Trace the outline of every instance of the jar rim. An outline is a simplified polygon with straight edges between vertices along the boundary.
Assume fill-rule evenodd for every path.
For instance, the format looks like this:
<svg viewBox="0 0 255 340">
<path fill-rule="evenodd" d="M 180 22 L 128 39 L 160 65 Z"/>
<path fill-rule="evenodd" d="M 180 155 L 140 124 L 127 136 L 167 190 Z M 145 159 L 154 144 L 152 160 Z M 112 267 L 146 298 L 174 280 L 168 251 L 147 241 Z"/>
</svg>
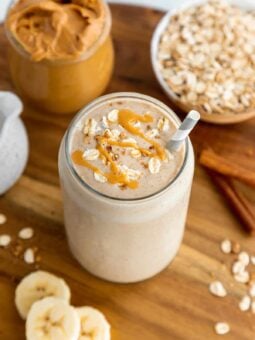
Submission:
<svg viewBox="0 0 255 340">
<path fill-rule="evenodd" d="M 76 58 L 72 59 L 73 58 L 61 59 L 54 59 L 52 60 L 48 59 L 44 59 L 40 61 L 40 63 L 47 64 L 71 64 L 85 60 L 92 56 L 99 47 L 106 39 L 110 33 L 112 25 L 112 17 L 110 9 L 108 5 L 104 0 L 100 0 L 104 6 L 105 14 L 105 18 L 103 27 L 102 31 L 98 37 L 92 45 L 86 50 Z M 12 46 L 15 49 L 26 58 L 32 60 L 29 54 L 11 33 L 7 26 L 7 19 L 4 23 L 4 28 L 6 36 L 9 42 Z M 15 3 L 20 0 L 13 0 L 9 6 L 7 13 L 7 18 L 10 10 Z"/>
<path fill-rule="evenodd" d="M 177 124 L 177 128 L 182 123 L 173 110 L 168 107 L 167 105 L 156 99 L 150 96 L 134 92 L 117 92 L 102 96 L 96 99 L 87 105 L 78 112 L 72 120 L 65 134 L 64 139 L 64 148 L 65 158 L 67 161 L 68 168 L 72 176 L 82 187 L 88 191 L 93 194 L 109 200 L 123 202 L 139 202 L 151 199 L 156 197 L 168 190 L 176 181 L 179 177 L 183 171 L 187 163 L 188 158 L 190 150 L 189 143 L 189 138 L 186 139 L 185 144 L 185 152 L 183 162 L 181 166 L 173 179 L 165 186 L 159 190 L 149 195 L 141 197 L 131 198 L 118 198 L 113 196 L 107 195 L 95 189 L 84 181 L 79 175 L 72 163 L 69 150 L 72 132 L 78 121 L 87 113 L 92 109 L 96 107 L 101 105 L 106 102 L 113 99 L 140 99 L 148 103 L 153 104 L 157 106 Z"/>
</svg>

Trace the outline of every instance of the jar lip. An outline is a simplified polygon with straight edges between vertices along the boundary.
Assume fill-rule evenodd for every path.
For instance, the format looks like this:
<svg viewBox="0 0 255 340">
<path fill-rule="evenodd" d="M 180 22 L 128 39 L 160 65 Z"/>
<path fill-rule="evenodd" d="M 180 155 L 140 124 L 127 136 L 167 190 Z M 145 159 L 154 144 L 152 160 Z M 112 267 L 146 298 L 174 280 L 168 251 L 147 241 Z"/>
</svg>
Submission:
<svg viewBox="0 0 255 340">
<path fill-rule="evenodd" d="M 189 138 L 186 139 L 185 144 L 185 153 L 182 165 L 179 169 L 174 178 L 165 186 L 159 190 L 149 195 L 141 197 L 133 198 L 119 198 L 107 195 L 100 192 L 96 190 L 85 182 L 81 178 L 74 167 L 71 160 L 69 149 L 72 132 L 77 123 L 80 119 L 83 116 L 93 108 L 113 99 L 140 99 L 152 104 L 159 106 L 167 115 L 171 117 L 178 126 L 182 123 L 181 122 L 177 115 L 166 105 L 160 101 L 150 96 L 144 95 L 139 93 L 131 92 L 117 92 L 102 96 L 96 99 L 90 103 L 80 110 L 72 120 L 65 134 L 64 139 L 64 148 L 65 158 L 67 161 L 68 168 L 71 174 L 76 181 L 85 189 L 89 191 L 93 194 L 109 200 L 123 202 L 141 202 L 147 200 L 152 199 L 158 196 L 163 193 L 173 185 L 179 177 L 186 165 L 190 150 L 189 143 Z"/>
<path fill-rule="evenodd" d="M 63 59 L 56 59 L 52 60 L 46 59 L 40 61 L 40 63 L 47 64 L 72 64 L 76 62 L 79 62 L 88 58 L 93 55 L 98 48 L 106 39 L 110 32 L 112 25 L 112 17 L 110 9 L 108 5 L 104 0 L 100 0 L 104 6 L 105 16 L 104 24 L 101 32 L 97 39 L 91 46 L 76 58 L 72 59 L 73 58 Z M 29 54 L 16 39 L 9 30 L 7 26 L 7 19 L 4 23 L 4 28 L 6 36 L 9 42 L 13 47 L 15 49 L 26 58 L 32 60 Z M 20 0 L 13 0 L 8 9 L 6 18 L 8 16 L 10 10 L 15 3 Z"/>
</svg>

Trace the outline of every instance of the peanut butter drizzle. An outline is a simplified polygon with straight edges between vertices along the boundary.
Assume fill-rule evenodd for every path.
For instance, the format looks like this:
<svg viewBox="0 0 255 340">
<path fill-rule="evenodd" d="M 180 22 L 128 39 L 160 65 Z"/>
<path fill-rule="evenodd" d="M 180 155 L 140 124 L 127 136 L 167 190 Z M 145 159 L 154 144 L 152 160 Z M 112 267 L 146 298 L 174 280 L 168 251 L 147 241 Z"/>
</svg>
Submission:
<svg viewBox="0 0 255 340">
<path fill-rule="evenodd" d="M 101 170 L 84 159 L 82 155 L 83 155 L 82 151 L 78 150 L 77 150 L 73 152 L 71 156 L 72 160 L 76 165 L 83 166 L 90 169 L 94 172 L 96 172 L 102 174 Z"/>
<path fill-rule="evenodd" d="M 105 173 L 95 166 L 88 162 L 84 159 L 82 151 L 78 150 L 73 152 L 71 156 L 73 162 L 77 165 L 86 167 L 94 172 L 98 173 L 106 177 L 109 183 L 123 185 L 135 190 L 138 186 L 138 181 L 129 181 L 126 175 L 121 172 L 118 166 L 114 160 L 113 160 L 111 155 L 103 145 L 105 144 L 113 146 L 124 147 L 130 147 L 134 148 L 138 150 L 143 154 L 150 157 L 153 156 L 159 157 L 160 159 L 164 160 L 166 156 L 164 149 L 160 144 L 149 138 L 140 130 L 132 125 L 133 122 L 138 121 L 145 123 L 153 122 L 153 117 L 147 114 L 143 115 L 143 116 L 129 110 L 119 110 L 119 124 L 125 129 L 132 134 L 140 137 L 149 143 L 155 148 L 156 154 L 155 154 L 144 148 L 139 147 L 137 144 L 130 142 L 116 141 L 102 136 L 97 138 L 97 147 L 96 147 L 100 154 L 101 158 L 105 157 L 109 163 L 111 172 L 109 173 Z"/>
<path fill-rule="evenodd" d="M 98 167 L 94 166 L 83 158 L 83 154 L 82 151 L 78 150 L 74 151 L 71 156 L 72 160 L 76 165 L 83 166 L 87 168 L 92 170 L 94 172 L 102 175 L 106 177 L 110 184 L 118 184 L 129 187 L 131 189 L 135 189 L 139 186 L 137 181 L 128 181 L 126 176 L 122 173 L 119 170 L 117 166 L 112 160 L 110 155 L 106 150 L 102 148 L 103 152 L 103 153 L 110 163 L 112 172 L 110 173 L 105 173 L 101 171 Z M 101 154 L 101 150 L 100 148 L 100 152 Z"/>
<path fill-rule="evenodd" d="M 97 147 L 98 150 L 102 156 L 106 156 L 105 157 L 108 161 L 110 164 L 111 169 L 113 173 L 118 173 L 119 171 L 119 170 L 116 164 L 112 159 L 111 155 L 108 152 L 102 145 L 103 144 L 98 144 Z"/>
<path fill-rule="evenodd" d="M 143 115 L 144 116 L 137 114 L 136 113 L 130 110 L 120 110 L 119 113 L 119 124 L 129 132 L 132 134 L 140 137 L 149 143 L 155 148 L 156 152 L 156 156 L 157 156 L 162 160 L 166 159 L 166 154 L 163 147 L 152 139 L 148 138 L 144 133 L 133 125 L 132 122 L 138 121 L 146 123 L 152 122 L 153 121 L 153 117 L 147 114 Z"/>
<path fill-rule="evenodd" d="M 153 156 L 153 153 L 148 150 L 144 148 L 139 147 L 137 144 L 130 142 L 126 142 L 111 140 L 111 139 L 109 140 L 105 138 L 102 138 L 102 142 L 103 141 L 109 145 L 113 146 L 124 147 L 129 147 L 134 148 L 138 150 L 143 154 L 146 156 L 150 157 Z"/>
</svg>

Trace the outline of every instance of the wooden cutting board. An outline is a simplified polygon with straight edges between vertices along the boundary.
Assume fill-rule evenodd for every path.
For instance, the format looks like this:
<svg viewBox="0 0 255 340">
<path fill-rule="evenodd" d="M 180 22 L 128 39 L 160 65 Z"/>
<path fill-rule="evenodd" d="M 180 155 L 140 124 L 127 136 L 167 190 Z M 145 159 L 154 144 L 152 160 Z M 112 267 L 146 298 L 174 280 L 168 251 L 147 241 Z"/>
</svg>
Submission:
<svg viewBox="0 0 255 340">
<path fill-rule="evenodd" d="M 7 194 L 0 198 L 0 213 L 4 213 L 8 218 L 8 222 L 0 228 L 0 233 L 10 233 L 16 243 L 18 230 L 28 225 L 35 229 L 35 237 L 30 241 L 22 242 L 22 247 L 37 246 L 41 260 L 39 265 L 26 265 L 20 256 L 13 256 L 13 246 L 0 250 L 0 340 L 17 340 L 24 339 L 24 322 L 19 318 L 14 305 L 14 293 L 16 285 L 23 276 L 39 267 L 64 277 L 72 289 L 72 303 L 77 306 L 90 305 L 98 308 L 104 312 L 112 326 L 112 340 L 129 340 L 184 339 L 191 340 L 218 339 L 213 330 L 214 323 L 218 321 L 228 321 L 231 326 L 231 332 L 223 339 L 248 340 L 254 338 L 255 324 L 255 315 L 240 312 L 238 308 L 238 299 L 245 292 L 241 285 L 234 284 L 228 269 L 233 258 L 222 254 L 219 248 L 220 241 L 226 237 L 237 241 L 247 250 L 255 253 L 255 239 L 246 235 L 224 201 L 203 170 L 197 164 L 192 195 L 183 245 L 171 266 L 153 279 L 137 284 L 123 285 L 107 283 L 92 276 L 82 269 L 72 257 L 67 246 L 63 225 L 62 206 L 57 167 L 57 155 L 60 141 L 70 121 L 71 116 L 56 116 L 33 110 L 27 107 L 22 115 L 28 131 L 30 143 L 30 156 L 28 165 L 24 174 L 20 180 Z M 171 105 L 169 101 L 160 89 L 152 72 L 149 53 L 150 41 L 154 27 L 163 14 L 157 11 L 136 7 L 120 5 L 113 5 L 113 34 L 116 52 L 116 65 L 114 75 L 107 92 L 120 91 L 135 91 L 151 95 Z M 209 145 L 222 154 L 246 166 L 255 171 L 255 119 L 235 126 L 215 126 L 202 123 L 191 136 L 197 153 L 202 146 Z M 0 90 L 12 90 L 6 59 L 6 41 L 1 26 L 0 31 Z M 226 298 L 221 299 L 211 296 L 208 291 L 208 284 L 215 278 L 223 280 L 230 293 Z M 251 190 L 248 196 L 255 202 L 255 194 Z"/>
</svg>

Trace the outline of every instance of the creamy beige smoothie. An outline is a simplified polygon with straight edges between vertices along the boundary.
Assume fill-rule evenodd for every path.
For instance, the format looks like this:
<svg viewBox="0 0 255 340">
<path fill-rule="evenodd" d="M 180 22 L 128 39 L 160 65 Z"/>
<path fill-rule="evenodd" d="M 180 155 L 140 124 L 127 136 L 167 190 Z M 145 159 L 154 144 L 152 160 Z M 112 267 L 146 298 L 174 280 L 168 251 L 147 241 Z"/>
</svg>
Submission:
<svg viewBox="0 0 255 340">
<path fill-rule="evenodd" d="M 64 201 L 65 224 L 70 247 L 77 260 L 91 273 L 107 280 L 118 282 L 135 282 L 151 277 L 165 268 L 174 257 L 180 246 L 183 234 L 194 168 L 193 150 L 189 140 L 177 151 L 172 153 L 166 149 L 166 144 L 171 138 L 180 123 L 175 114 L 166 106 L 153 98 L 133 93 L 118 93 L 99 98 L 86 107 L 75 117 L 62 142 L 59 158 L 59 168 Z"/>
</svg>

